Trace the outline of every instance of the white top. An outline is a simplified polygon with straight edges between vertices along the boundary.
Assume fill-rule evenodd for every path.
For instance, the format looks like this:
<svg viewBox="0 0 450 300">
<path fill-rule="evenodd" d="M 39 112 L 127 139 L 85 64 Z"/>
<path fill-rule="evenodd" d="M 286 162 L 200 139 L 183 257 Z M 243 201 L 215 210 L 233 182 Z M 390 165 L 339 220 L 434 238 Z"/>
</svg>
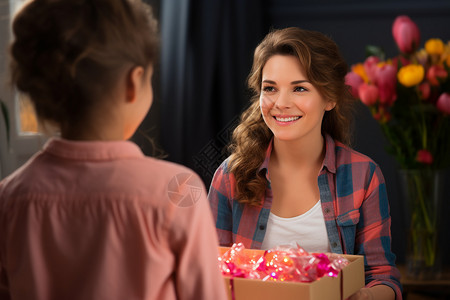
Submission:
<svg viewBox="0 0 450 300">
<path fill-rule="evenodd" d="M 261 249 L 267 250 L 276 247 L 276 246 L 289 244 L 296 242 L 307 251 L 320 253 L 331 252 L 331 250 L 326 228 L 320 199 L 310 210 L 303 214 L 292 218 L 286 218 L 280 217 L 270 212 L 269 218 L 265 235 Z"/>
</svg>

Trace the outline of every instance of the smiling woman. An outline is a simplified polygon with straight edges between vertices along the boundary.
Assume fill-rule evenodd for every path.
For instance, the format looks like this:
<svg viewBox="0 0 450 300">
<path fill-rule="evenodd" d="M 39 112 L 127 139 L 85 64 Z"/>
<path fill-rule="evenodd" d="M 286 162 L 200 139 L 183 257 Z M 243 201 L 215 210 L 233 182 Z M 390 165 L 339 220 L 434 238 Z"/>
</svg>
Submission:
<svg viewBox="0 0 450 300">
<path fill-rule="evenodd" d="M 345 82 L 347 67 L 336 44 L 322 33 L 292 27 L 273 31 L 268 34 L 255 50 L 252 70 L 248 79 L 249 86 L 254 92 L 250 107 L 241 115 L 241 122 L 234 131 L 230 155 L 216 171 L 209 192 L 209 197 L 221 246 L 230 246 L 234 243 L 242 243 L 246 248 L 267 249 L 295 242 L 309 252 L 328 252 L 365 255 L 366 286 L 350 299 L 400 299 L 401 293 L 398 270 L 395 266 L 395 256 L 391 251 L 390 222 L 389 207 L 383 175 L 378 165 L 368 157 L 355 151 L 348 146 L 350 138 L 351 108 L 354 101 Z"/>
</svg>

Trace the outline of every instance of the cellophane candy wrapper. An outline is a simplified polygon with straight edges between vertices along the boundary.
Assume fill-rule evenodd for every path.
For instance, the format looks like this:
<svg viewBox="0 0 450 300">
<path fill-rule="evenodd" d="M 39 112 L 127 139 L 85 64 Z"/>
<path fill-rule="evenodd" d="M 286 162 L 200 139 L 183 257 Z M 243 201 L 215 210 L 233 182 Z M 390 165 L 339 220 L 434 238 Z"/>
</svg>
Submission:
<svg viewBox="0 0 450 300">
<path fill-rule="evenodd" d="M 221 256 L 219 256 L 219 267 L 223 275 L 227 275 L 233 277 L 239 277 L 257 279 L 261 279 L 259 272 L 255 269 L 257 269 L 262 259 L 262 255 L 258 254 L 249 255 L 248 253 L 244 253 L 245 246 L 241 243 L 234 243 L 230 249 Z"/>
<path fill-rule="evenodd" d="M 223 275 L 233 277 L 237 277 L 275 281 L 306 282 L 312 282 L 324 276 L 337 277 L 339 271 L 345 267 L 349 263 L 347 259 L 340 255 L 328 253 L 309 253 L 296 243 L 276 247 L 265 251 L 263 255 L 252 252 L 244 252 L 245 248 L 242 243 L 235 243 L 229 250 L 219 257 L 219 267 Z"/>
</svg>

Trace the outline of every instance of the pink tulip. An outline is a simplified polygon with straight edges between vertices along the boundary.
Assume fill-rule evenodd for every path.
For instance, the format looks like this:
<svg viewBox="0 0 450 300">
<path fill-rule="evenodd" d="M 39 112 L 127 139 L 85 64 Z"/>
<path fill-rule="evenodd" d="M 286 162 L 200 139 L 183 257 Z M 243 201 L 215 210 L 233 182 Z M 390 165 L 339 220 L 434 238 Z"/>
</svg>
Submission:
<svg viewBox="0 0 450 300">
<path fill-rule="evenodd" d="M 397 69 L 393 65 L 387 64 L 381 65 L 383 66 L 378 66 L 375 70 L 375 80 L 379 90 L 380 103 L 390 105 L 396 100 L 397 96 L 396 92 L 397 78 Z"/>
<path fill-rule="evenodd" d="M 358 98 L 359 98 L 358 89 L 360 85 L 364 82 L 362 78 L 357 74 L 353 72 L 350 72 L 346 74 L 345 79 L 346 84 L 351 88 L 350 90 L 353 97 Z"/>
<path fill-rule="evenodd" d="M 440 84 L 439 80 L 444 80 L 447 78 L 448 74 L 444 67 L 440 65 L 432 65 L 428 70 L 426 76 L 428 80 L 432 86 L 439 86 Z"/>
<path fill-rule="evenodd" d="M 436 104 L 437 108 L 445 114 L 450 115 L 450 94 L 448 93 L 444 93 L 439 96 L 439 97 Z"/>
<path fill-rule="evenodd" d="M 403 15 L 397 17 L 394 22 L 392 28 L 392 33 L 395 41 L 397 45 L 401 52 L 409 54 L 414 52 L 419 46 L 420 42 L 420 32 L 417 26 L 408 16 Z"/>
<path fill-rule="evenodd" d="M 360 99 L 365 105 L 370 106 L 376 104 L 378 98 L 379 92 L 378 88 L 374 85 L 363 82 L 359 87 L 358 92 Z"/>
<path fill-rule="evenodd" d="M 427 150 L 425 149 L 421 149 L 423 150 L 419 150 L 416 157 L 416 161 L 417 161 L 424 164 L 432 164 L 433 162 L 433 157 L 431 153 Z"/>
<path fill-rule="evenodd" d="M 430 97 L 431 92 L 431 88 L 429 83 L 428 82 L 424 82 L 418 86 L 419 90 L 421 98 L 421 99 L 426 100 Z"/>
<path fill-rule="evenodd" d="M 364 69 L 369 79 L 372 83 L 375 83 L 376 81 L 376 71 L 377 65 L 380 61 L 380 59 L 378 57 L 374 56 L 369 56 L 364 62 Z"/>
</svg>

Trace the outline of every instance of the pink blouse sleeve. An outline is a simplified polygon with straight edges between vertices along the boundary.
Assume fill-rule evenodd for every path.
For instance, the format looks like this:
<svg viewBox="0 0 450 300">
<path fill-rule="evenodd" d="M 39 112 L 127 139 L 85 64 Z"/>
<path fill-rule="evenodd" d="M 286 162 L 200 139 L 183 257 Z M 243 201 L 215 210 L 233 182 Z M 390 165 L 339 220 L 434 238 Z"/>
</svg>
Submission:
<svg viewBox="0 0 450 300">
<path fill-rule="evenodd" d="M 172 211 L 171 216 L 172 223 L 169 232 L 169 237 L 170 245 L 177 256 L 176 277 L 176 288 L 179 299 L 227 299 L 224 280 L 219 272 L 218 261 L 218 240 L 213 222 L 210 208 L 206 198 L 206 191 L 202 182 L 201 185 L 201 189 L 194 188 L 190 195 L 193 204 L 182 207 L 173 203 L 171 207 Z M 202 181 L 198 178 L 197 183 Z"/>
</svg>

